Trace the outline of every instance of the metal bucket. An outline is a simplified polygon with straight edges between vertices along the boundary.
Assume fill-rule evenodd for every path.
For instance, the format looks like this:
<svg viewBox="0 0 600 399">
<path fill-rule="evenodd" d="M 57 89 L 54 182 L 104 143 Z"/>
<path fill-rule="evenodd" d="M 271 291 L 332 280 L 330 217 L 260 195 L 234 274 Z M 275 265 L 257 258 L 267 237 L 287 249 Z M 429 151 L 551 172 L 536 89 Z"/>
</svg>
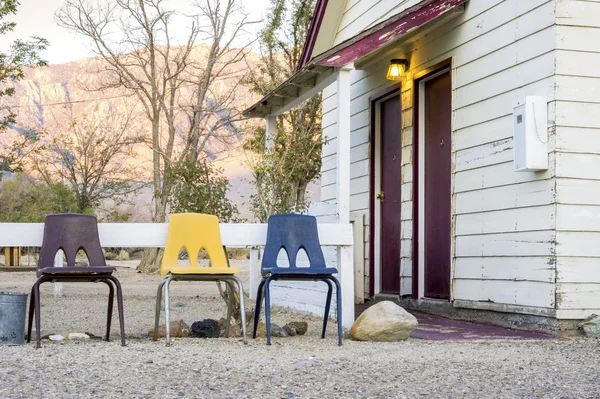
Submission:
<svg viewBox="0 0 600 399">
<path fill-rule="evenodd" d="M 24 336 L 27 302 L 27 294 L 0 291 L 0 345 L 20 345 L 24 344 Z"/>
</svg>

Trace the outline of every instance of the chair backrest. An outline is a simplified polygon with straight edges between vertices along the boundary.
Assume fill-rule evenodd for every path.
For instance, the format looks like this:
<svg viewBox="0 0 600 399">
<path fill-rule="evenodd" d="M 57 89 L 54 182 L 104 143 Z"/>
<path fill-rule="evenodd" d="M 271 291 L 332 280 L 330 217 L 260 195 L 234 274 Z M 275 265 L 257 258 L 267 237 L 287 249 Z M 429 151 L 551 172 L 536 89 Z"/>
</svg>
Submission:
<svg viewBox="0 0 600 399">
<path fill-rule="evenodd" d="M 318 268 L 325 268 L 326 266 L 318 235 L 317 221 L 315 217 L 306 215 L 288 214 L 270 216 L 268 220 L 267 239 L 263 255 L 262 268 L 274 268 L 277 264 L 277 258 L 280 251 L 283 248 L 287 254 L 290 268 L 297 268 L 296 262 L 298 251 L 303 248 L 309 260 L 309 268 L 313 269 Z M 304 268 L 298 268 L 300 273 Z"/>
<path fill-rule="evenodd" d="M 168 236 L 161 266 L 161 269 L 172 266 L 176 266 L 179 254 L 182 249 L 186 249 L 189 259 L 191 268 L 197 267 L 197 261 L 198 255 L 201 249 L 205 249 L 210 260 L 210 267 L 228 267 L 228 262 L 222 244 L 220 235 L 219 220 L 217 216 L 197 213 L 183 213 L 181 214 L 172 214 L 169 219 Z"/>
<path fill-rule="evenodd" d="M 54 266 L 55 256 L 59 249 L 63 251 L 67 261 L 67 267 L 74 267 L 76 255 L 79 250 L 83 250 L 87 256 L 90 266 L 106 266 L 105 260 L 100 243 L 98 232 L 96 216 L 71 213 L 66 214 L 52 214 L 45 217 L 43 238 L 38 265 L 38 269 Z"/>
</svg>

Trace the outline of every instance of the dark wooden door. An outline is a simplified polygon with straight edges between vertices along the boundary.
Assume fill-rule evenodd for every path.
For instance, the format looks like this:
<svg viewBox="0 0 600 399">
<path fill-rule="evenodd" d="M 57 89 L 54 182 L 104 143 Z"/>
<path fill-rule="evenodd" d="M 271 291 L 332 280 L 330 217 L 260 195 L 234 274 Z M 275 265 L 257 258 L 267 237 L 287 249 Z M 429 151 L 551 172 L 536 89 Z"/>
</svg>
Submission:
<svg viewBox="0 0 600 399">
<path fill-rule="evenodd" d="M 425 126 L 424 205 L 424 295 L 428 297 L 450 299 L 451 223 L 451 81 L 449 71 L 424 83 L 425 107 Z"/>
<path fill-rule="evenodd" d="M 400 231 L 401 209 L 401 117 L 400 96 L 398 95 L 381 102 L 380 109 L 381 143 L 380 149 L 381 159 L 380 169 L 381 173 L 381 191 L 383 195 L 381 202 L 381 228 L 380 232 L 381 268 L 381 293 L 399 294 L 400 290 Z"/>
</svg>

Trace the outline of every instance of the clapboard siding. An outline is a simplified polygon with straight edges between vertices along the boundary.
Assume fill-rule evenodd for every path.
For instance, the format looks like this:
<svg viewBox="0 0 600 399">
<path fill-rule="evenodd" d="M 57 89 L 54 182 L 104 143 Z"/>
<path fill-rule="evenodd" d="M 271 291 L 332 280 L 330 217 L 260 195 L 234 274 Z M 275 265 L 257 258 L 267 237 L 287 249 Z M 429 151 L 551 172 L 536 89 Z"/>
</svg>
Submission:
<svg viewBox="0 0 600 399">
<path fill-rule="evenodd" d="M 554 131 L 550 130 L 552 138 L 549 148 L 549 170 L 540 172 L 514 172 L 513 157 L 512 122 L 512 102 L 527 95 L 545 95 L 549 102 L 549 120 L 558 120 L 557 85 L 555 70 L 558 60 L 555 0 L 480 0 L 468 2 L 463 14 L 432 31 L 411 37 L 408 44 L 366 62 L 351 73 L 351 146 L 352 210 L 364 210 L 369 221 L 370 97 L 393 84 L 384 79 L 390 57 L 402 56 L 410 59 L 409 76 L 448 58 L 452 58 L 453 96 L 453 204 L 453 298 L 474 301 L 492 301 L 499 304 L 554 308 L 555 280 L 557 169 L 558 156 L 554 151 Z M 402 83 L 402 162 L 401 295 L 412 294 L 413 186 L 413 87 L 410 79 Z M 347 39 L 365 28 L 398 12 L 408 3 L 400 1 L 348 0 L 333 44 Z M 335 139 L 324 150 L 322 199 L 335 199 Z M 324 91 L 324 124 L 328 138 L 335 138 L 336 88 L 333 84 Z M 563 62 L 564 71 L 577 70 L 583 75 L 597 73 L 571 62 Z M 581 144 L 571 146 L 557 137 L 555 142 L 575 153 L 583 147 L 584 133 L 579 132 Z M 575 95 L 575 88 L 564 88 L 561 93 L 563 104 Z M 565 78 L 563 84 L 585 85 L 582 81 Z M 365 259 L 371 255 L 365 250 Z"/>
<path fill-rule="evenodd" d="M 598 66 L 600 55 L 600 3 L 596 2 L 573 0 L 556 0 L 557 40 L 556 63 L 556 126 L 557 224 L 556 243 L 557 264 L 556 268 L 557 280 L 557 317 L 586 317 L 600 309 L 600 200 L 600 73 Z"/>
</svg>

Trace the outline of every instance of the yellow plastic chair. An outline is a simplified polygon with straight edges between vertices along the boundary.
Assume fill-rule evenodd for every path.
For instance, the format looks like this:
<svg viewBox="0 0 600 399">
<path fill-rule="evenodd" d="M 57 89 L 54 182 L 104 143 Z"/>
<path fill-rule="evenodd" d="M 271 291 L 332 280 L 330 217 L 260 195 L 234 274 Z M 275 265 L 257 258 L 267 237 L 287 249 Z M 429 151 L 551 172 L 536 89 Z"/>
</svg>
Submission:
<svg viewBox="0 0 600 399">
<path fill-rule="evenodd" d="M 167 241 L 161 267 L 161 275 L 166 276 L 158 286 L 154 334 L 154 340 L 157 340 L 163 289 L 166 324 L 166 332 L 167 346 L 171 345 L 170 332 L 169 286 L 171 281 L 179 280 L 196 281 L 213 281 L 226 283 L 229 299 L 227 315 L 226 334 L 228 335 L 233 305 L 234 282 L 238 285 L 242 321 L 243 341 L 247 344 L 246 331 L 246 322 L 244 304 L 244 292 L 242 282 L 235 274 L 240 273 L 237 268 L 230 267 L 225 250 L 221 241 L 218 216 L 193 213 L 185 213 L 170 215 Z M 210 260 L 210 267 L 201 267 L 197 265 L 198 255 L 201 249 L 205 249 Z M 178 255 L 182 249 L 186 249 L 191 266 L 178 266 Z"/>
</svg>

